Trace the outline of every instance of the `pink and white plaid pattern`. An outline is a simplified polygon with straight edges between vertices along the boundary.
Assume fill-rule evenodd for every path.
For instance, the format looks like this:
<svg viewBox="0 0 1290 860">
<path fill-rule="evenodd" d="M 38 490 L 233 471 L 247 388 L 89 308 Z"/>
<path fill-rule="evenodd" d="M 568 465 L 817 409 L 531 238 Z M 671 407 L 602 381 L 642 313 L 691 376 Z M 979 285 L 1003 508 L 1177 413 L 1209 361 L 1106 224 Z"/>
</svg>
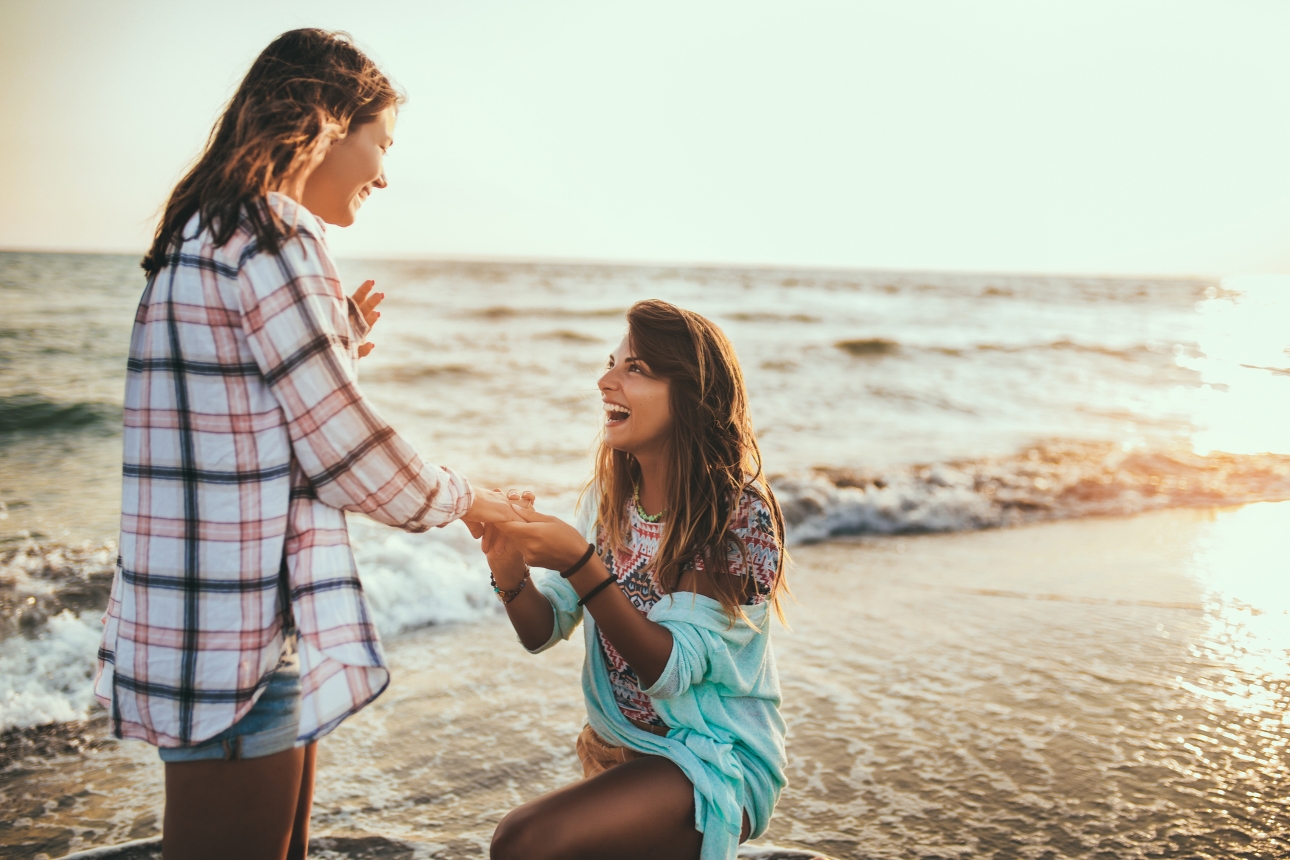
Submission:
<svg viewBox="0 0 1290 860">
<path fill-rule="evenodd" d="M 149 280 L 137 312 L 130 348 L 125 401 L 121 555 L 108 609 L 95 684 L 96 697 L 110 710 L 114 734 L 168 747 L 198 744 L 229 727 L 252 707 L 278 660 L 284 634 L 293 624 L 299 635 L 303 704 L 299 742 L 319 738 L 384 691 L 390 677 L 351 552 L 344 511 L 362 512 L 382 523 L 417 532 L 461 518 L 472 502 L 468 481 L 451 470 L 425 464 L 363 398 L 356 381 L 357 348 L 367 328 L 346 298 L 326 248 L 322 223 L 290 199 L 273 193 L 267 201 L 297 233 L 275 254 L 258 250 L 253 233 L 245 227 L 220 249 L 194 217 L 164 268 Z"/>
</svg>

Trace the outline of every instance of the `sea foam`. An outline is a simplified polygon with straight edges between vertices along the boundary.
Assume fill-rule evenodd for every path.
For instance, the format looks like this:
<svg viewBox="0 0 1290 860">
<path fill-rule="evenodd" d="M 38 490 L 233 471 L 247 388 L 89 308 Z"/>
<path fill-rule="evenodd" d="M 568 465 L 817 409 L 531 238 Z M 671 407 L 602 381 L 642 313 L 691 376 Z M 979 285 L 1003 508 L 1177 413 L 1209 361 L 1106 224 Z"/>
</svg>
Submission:
<svg viewBox="0 0 1290 860">
<path fill-rule="evenodd" d="M 1290 498 L 1290 455 L 1199 455 L 1180 448 L 1128 449 L 1108 443 L 1051 442 L 1030 447 L 1012 456 L 911 466 L 871 473 L 854 470 L 825 470 L 774 477 L 772 483 L 784 511 L 789 545 L 822 540 L 837 535 L 964 531 L 1091 515 L 1123 515 L 1169 507 L 1225 505 Z M 90 687 L 115 548 L 41 545 L 31 541 L 0 556 L 0 730 L 86 718 L 93 703 Z M 406 534 L 354 516 L 350 521 L 353 546 L 366 596 L 379 632 L 386 638 L 429 625 L 474 621 L 503 611 L 490 590 L 487 563 L 462 523 L 420 534 Z M 567 520 L 572 517 L 573 499 L 567 496 L 544 500 L 539 507 Z"/>
</svg>

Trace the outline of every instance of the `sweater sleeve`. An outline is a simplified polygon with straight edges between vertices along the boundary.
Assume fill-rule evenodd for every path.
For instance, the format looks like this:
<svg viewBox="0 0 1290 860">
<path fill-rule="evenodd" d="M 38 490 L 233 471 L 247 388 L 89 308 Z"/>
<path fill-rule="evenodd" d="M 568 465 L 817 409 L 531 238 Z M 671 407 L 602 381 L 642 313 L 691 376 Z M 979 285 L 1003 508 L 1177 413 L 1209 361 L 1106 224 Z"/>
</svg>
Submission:
<svg viewBox="0 0 1290 860">
<path fill-rule="evenodd" d="M 711 637 L 707 631 L 683 621 L 659 621 L 672 635 L 673 645 L 667 664 L 655 684 L 641 692 L 652 698 L 665 699 L 678 697 L 705 679 L 709 672 L 712 656 L 719 658 L 725 649 L 719 637 Z"/>
<path fill-rule="evenodd" d="M 285 415 L 293 451 L 317 497 L 330 506 L 365 514 L 382 523 L 417 533 L 462 517 L 473 501 L 468 480 L 453 470 L 424 463 L 408 443 L 374 410 L 358 388 L 356 374 L 357 347 L 362 335 L 322 240 L 301 224 L 295 237 L 283 243 L 278 253 L 255 253 L 242 263 L 239 275 L 244 331 L 259 369 Z"/>
<path fill-rule="evenodd" d="M 535 649 L 529 649 L 532 654 L 540 653 L 569 638 L 582 621 L 583 608 L 577 604 L 579 599 L 575 588 L 553 571 L 540 571 L 532 575 L 533 585 L 550 601 L 554 614 L 553 632 L 547 642 Z"/>
<path fill-rule="evenodd" d="M 765 667 L 766 628 L 768 620 L 766 603 L 745 607 L 750 620 L 738 619 L 732 624 L 718 600 L 691 593 L 675 593 L 660 600 L 649 613 L 649 618 L 668 629 L 673 638 L 673 648 L 667 664 L 655 684 L 642 691 L 653 698 L 664 699 L 681 696 L 700 683 L 711 683 L 725 696 L 746 696 L 761 682 Z"/>
</svg>

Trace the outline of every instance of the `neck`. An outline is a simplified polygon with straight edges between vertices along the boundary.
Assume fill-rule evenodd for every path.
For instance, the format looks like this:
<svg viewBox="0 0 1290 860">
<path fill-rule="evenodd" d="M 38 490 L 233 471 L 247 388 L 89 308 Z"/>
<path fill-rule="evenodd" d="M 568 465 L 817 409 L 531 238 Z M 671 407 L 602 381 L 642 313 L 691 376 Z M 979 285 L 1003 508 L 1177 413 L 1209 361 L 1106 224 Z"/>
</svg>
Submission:
<svg viewBox="0 0 1290 860">
<path fill-rule="evenodd" d="M 646 514 L 653 516 L 665 510 L 667 506 L 668 486 L 668 475 L 666 467 L 666 458 L 659 452 L 636 453 L 634 456 L 640 469 L 639 503 Z"/>
</svg>

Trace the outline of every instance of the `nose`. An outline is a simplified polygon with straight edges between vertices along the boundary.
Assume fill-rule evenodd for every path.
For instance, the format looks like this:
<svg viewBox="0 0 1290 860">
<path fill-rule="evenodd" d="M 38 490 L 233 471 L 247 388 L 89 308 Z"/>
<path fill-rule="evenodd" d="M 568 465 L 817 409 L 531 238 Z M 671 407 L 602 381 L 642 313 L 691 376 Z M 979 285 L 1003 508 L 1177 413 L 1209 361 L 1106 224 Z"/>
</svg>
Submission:
<svg viewBox="0 0 1290 860">
<path fill-rule="evenodd" d="M 381 173 L 373 183 L 373 187 L 382 189 L 388 187 L 388 182 L 383 169 Z"/>
<path fill-rule="evenodd" d="M 597 384 L 599 390 L 603 393 L 607 393 L 612 390 L 615 386 L 612 380 L 614 369 L 610 367 L 600 378 Z"/>
</svg>

